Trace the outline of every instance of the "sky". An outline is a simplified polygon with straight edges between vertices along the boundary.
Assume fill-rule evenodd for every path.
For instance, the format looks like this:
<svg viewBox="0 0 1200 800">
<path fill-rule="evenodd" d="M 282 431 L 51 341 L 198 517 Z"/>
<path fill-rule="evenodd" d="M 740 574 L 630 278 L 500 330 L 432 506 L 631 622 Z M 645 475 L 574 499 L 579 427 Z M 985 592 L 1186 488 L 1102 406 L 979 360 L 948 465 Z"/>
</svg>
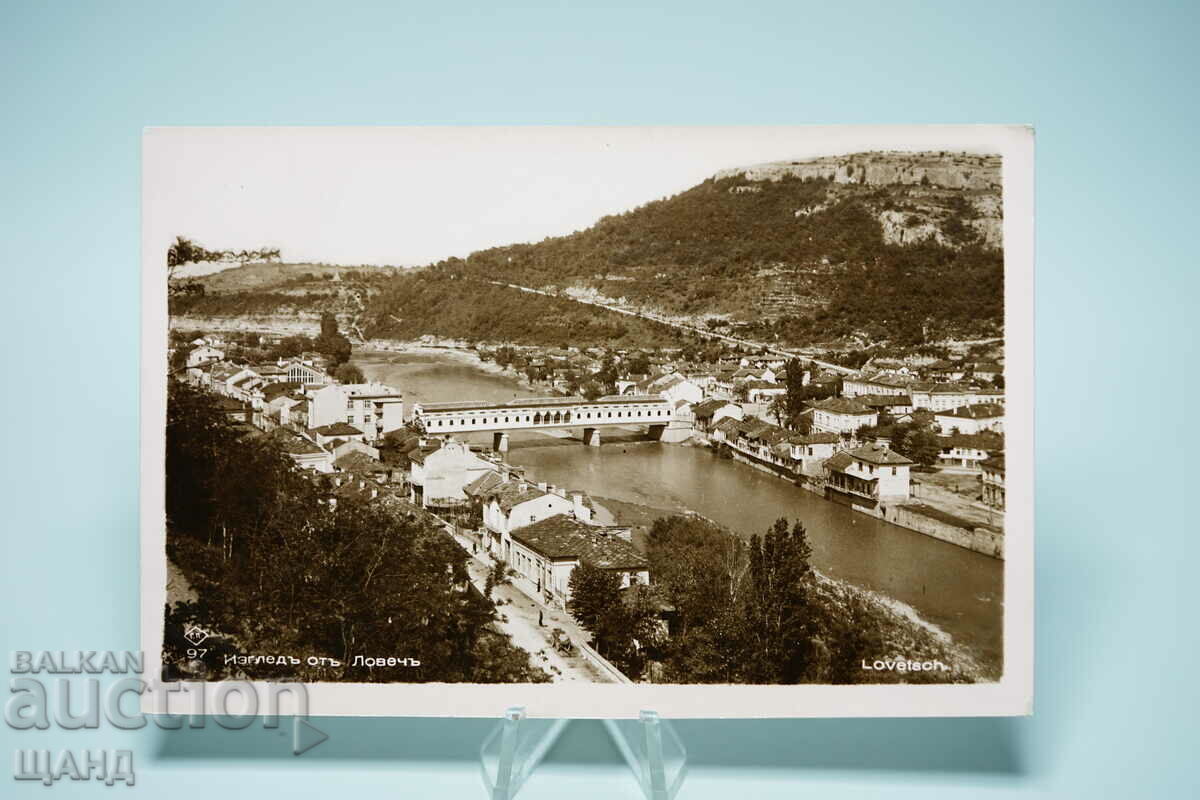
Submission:
<svg viewBox="0 0 1200 800">
<path fill-rule="evenodd" d="M 498 245 L 536 241 L 585 229 L 601 218 L 687 189 L 722 169 L 771 161 L 883 149 L 949 149 L 995 152 L 988 142 L 997 129 L 978 126 L 860 127 L 636 128 L 472 127 L 147 128 L 143 141 L 143 234 L 147 255 L 163 252 L 177 234 L 215 251 L 279 247 L 283 261 L 416 266 Z"/>
</svg>

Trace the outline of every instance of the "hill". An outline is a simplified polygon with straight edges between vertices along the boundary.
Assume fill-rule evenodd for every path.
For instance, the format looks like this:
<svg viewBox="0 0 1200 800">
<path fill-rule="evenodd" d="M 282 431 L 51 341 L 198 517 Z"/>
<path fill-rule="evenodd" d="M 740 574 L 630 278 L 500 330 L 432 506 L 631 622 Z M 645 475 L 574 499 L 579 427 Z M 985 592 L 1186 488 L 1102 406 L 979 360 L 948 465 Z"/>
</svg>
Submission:
<svg viewBox="0 0 1200 800">
<path fill-rule="evenodd" d="M 625 307 L 650 308 L 693 321 L 717 316 L 762 337 L 804 345 L 857 335 L 865 340 L 916 343 L 928 336 L 996 336 L 1002 323 L 1003 255 L 999 157 L 932 153 L 865 153 L 805 161 L 781 162 L 727 170 L 682 193 L 600 221 L 585 231 L 536 243 L 497 247 L 435 264 L 433 270 L 451 276 L 504 281 L 530 287 L 587 293 Z"/>
<path fill-rule="evenodd" d="M 999 157 L 973 154 L 875 152 L 727 169 L 683 192 L 601 220 L 584 231 L 535 243 L 500 246 L 414 270 L 305 264 L 254 263 L 189 280 L 192 291 L 173 291 L 171 313 L 192 318 L 270 319 L 274 325 L 302 317 L 309 325 L 323 311 L 333 311 L 346 331 L 365 337 L 412 339 L 428 334 L 451 339 L 540 344 L 665 344 L 679 341 L 677 333 L 652 321 L 610 312 L 604 305 L 684 320 L 751 339 L 797 347 L 885 344 L 906 347 L 930 340 L 995 337 L 1003 333 L 1003 276 L 1001 170 Z M 534 294 L 496 284 L 535 288 L 557 297 Z M 569 295 L 588 299 L 592 304 L 572 303 Z"/>
</svg>

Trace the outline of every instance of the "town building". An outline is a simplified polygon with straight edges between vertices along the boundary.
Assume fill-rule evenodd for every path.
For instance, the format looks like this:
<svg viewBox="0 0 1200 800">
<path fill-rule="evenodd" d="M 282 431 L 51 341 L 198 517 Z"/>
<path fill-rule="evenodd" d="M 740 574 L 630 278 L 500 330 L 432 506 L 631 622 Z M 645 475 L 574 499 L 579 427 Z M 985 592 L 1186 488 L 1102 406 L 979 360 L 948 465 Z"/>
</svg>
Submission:
<svg viewBox="0 0 1200 800">
<path fill-rule="evenodd" d="M 215 361 L 219 361 L 225 358 L 225 351 L 207 344 L 202 344 L 189 351 L 186 362 L 186 367 L 190 368 Z"/>
<path fill-rule="evenodd" d="M 991 453 L 1002 449 L 1002 439 L 997 435 L 988 433 L 982 434 L 959 434 L 943 436 L 937 464 L 942 467 L 973 470 L 979 469 L 982 462 L 989 458 Z"/>
<path fill-rule="evenodd" d="M 398 390 L 381 383 L 364 383 L 360 384 L 333 384 L 311 391 L 308 401 L 308 423 L 312 428 L 340 421 L 355 425 L 372 443 L 387 433 L 404 427 L 403 410 L 403 396 Z"/>
<path fill-rule="evenodd" d="M 336 440 L 348 440 L 365 441 L 365 433 L 356 427 L 345 422 L 337 422 L 332 424 L 311 428 L 306 432 L 312 440 L 322 447 Z"/>
<path fill-rule="evenodd" d="M 570 578 L 575 568 L 584 563 L 599 569 L 620 574 L 622 588 L 650 583 L 649 562 L 630 542 L 631 534 L 629 527 L 605 527 L 587 524 L 573 516 L 560 514 L 514 529 L 507 538 L 507 563 L 524 581 L 518 579 L 514 584 L 538 601 L 565 609 L 570 599 Z"/>
<path fill-rule="evenodd" d="M 825 462 L 826 480 L 826 495 L 828 499 L 875 508 L 879 503 L 908 501 L 910 495 L 910 468 L 914 462 L 890 449 L 886 444 L 875 443 L 837 453 Z"/>
<path fill-rule="evenodd" d="M 718 422 L 726 418 L 732 418 L 739 420 L 744 419 L 744 411 L 740 405 L 720 398 L 710 398 L 693 406 L 694 427 L 698 431 L 705 433 L 710 433 Z"/>
<path fill-rule="evenodd" d="M 570 498 L 544 483 L 535 485 L 521 479 L 511 479 L 493 490 L 483 505 L 483 523 L 488 529 L 499 534 L 506 534 L 517 528 L 557 514 L 573 513 L 586 521 L 590 521 L 591 513 L 584 502 L 582 494 L 578 493 Z"/>
<path fill-rule="evenodd" d="M 957 433 L 970 434 L 977 434 L 983 431 L 1003 432 L 1005 411 L 1001 405 L 986 403 L 985 404 L 965 405 L 949 411 L 934 413 L 935 424 L 943 434 Z"/>
<path fill-rule="evenodd" d="M 854 399 L 840 398 L 829 398 L 809 404 L 812 410 L 812 426 L 815 431 L 845 434 L 851 434 L 863 427 L 876 425 L 878 421 L 878 414 Z"/>
<path fill-rule="evenodd" d="M 911 413 L 914 409 L 911 397 L 906 393 L 899 393 L 895 394 L 876 394 L 860 395 L 853 399 L 877 413 L 887 413 L 893 417 L 897 417 Z"/>
<path fill-rule="evenodd" d="M 835 454 L 842 442 L 840 435 L 826 432 L 812 432 L 808 434 L 790 434 L 788 438 L 792 458 L 798 472 L 805 475 L 818 476 L 822 474 L 822 464 Z"/>
<path fill-rule="evenodd" d="M 787 395 L 787 387 L 781 384 L 758 380 L 751 380 L 743 383 L 744 390 L 746 394 L 747 401 L 751 403 L 770 403 L 774 398 Z"/>
<path fill-rule="evenodd" d="M 851 399 L 863 396 L 896 395 L 909 395 L 909 386 L 915 382 L 913 378 L 907 375 L 899 375 L 891 373 L 878 372 L 869 376 L 847 376 L 842 379 L 842 396 Z"/>
<path fill-rule="evenodd" d="M 1005 465 L 1005 457 L 1003 451 L 982 462 L 980 480 L 982 501 L 990 507 L 1003 511 L 1006 506 Z"/>
<path fill-rule="evenodd" d="M 468 504 L 469 499 L 464 489 L 487 473 L 495 473 L 498 469 L 496 463 L 479 455 L 465 443 L 449 437 L 432 450 L 420 449 L 411 454 L 408 478 L 411 501 L 424 507 L 444 508 Z"/>
<path fill-rule="evenodd" d="M 299 382 L 305 385 L 325 384 L 332 383 L 333 379 L 324 371 L 322 363 L 311 354 L 306 354 L 299 357 L 288 359 L 281 359 L 277 365 L 286 371 L 286 380 Z"/>
<path fill-rule="evenodd" d="M 621 394 L 625 395 L 648 396 L 657 396 L 668 400 L 673 404 L 681 400 L 690 404 L 700 402 L 704 397 L 704 390 L 700 385 L 677 372 L 671 372 L 665 374 L 651 377 L 632 385 L 627 385 Z"/>
<path fill-rule="evenodd" d="M 307 437 L 286 428 L 276 428 L 265 434 L 273 442 L 299 467 L 321 473 L 327 473 L 333 471 L 333 461 L 332 454 Z"/>
</svg>

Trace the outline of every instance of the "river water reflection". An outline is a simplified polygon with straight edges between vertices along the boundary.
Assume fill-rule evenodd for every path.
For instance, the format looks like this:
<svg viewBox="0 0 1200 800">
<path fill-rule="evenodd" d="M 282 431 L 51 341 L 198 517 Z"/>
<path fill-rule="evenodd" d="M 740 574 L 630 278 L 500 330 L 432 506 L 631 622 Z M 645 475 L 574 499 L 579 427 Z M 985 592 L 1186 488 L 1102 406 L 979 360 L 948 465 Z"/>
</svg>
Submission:
<svg viewBox="0 0 1200 800">
<path fill-rule="evenodd" d="M 716 458 L 708 449 L 643 441 L 611 441 L 596 449 L 583 446 L 577 438 L 555 440 L 536 432 L 513 433 L 508 461 L 528 468 L 532 478 L 587 491 L 594 495 L 666 509 L 691 509 L 747 536 L 765 531 L 778 516 L 803 521 L 809 533 L 815 567 L 825 573 L 900 601 L 974 652 L 979 661 L 998 673 L 1002 658 L 1003 562 L 854 512 L 745 464 Z M 355 361 L 370 379 L 386 382 L 404 391 L 407 410 L 413 402 L 436 402 L 475 399 L 495 401 L 535 395 L 509 376 L 490 374 L 454 356 L 368 352 L 356 354 Z M 490 442 L 490 434 L 483 434 L 476 441 Z"/>
</svg>

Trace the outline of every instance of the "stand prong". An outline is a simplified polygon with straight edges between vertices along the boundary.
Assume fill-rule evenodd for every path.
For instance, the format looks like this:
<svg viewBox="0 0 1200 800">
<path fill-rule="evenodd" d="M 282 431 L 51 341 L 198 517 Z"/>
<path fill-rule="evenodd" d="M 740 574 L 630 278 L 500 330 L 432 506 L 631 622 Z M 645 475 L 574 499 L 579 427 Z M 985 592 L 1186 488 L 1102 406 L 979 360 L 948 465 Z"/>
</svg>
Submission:
<svg viewBox="0 0 1200 800">
<path fill-rule="evenodd" d="M 525 707 L 515 706 L 507 709 L 499 723 L 484 740 L 480 748 L 481 772 L 490 800 L 512 800 L 523 784 L 567 724 L 567 720 L 527 719 Z"/>
<path fill-rule="evenodd" d="M 518 727 L 525 714 L 524 707 L 512 707 L 505 711 L 500 734 L 500 748 L 496 782 L 492 792 L 492 800 L 511 800 L 517 787 L 513 786 L 513 763 L 517 746 Z"/>
<path fill-rule="evenodd" d="M 669 721 L 661 719 L 657 712 L 644 709 L 636 720 L 606 720 L 605 725 L 611 737 L 637 779 L 647 800 L 673 800 L 683 782 L 686 771 L 686 751 Z"/>
</svg>

